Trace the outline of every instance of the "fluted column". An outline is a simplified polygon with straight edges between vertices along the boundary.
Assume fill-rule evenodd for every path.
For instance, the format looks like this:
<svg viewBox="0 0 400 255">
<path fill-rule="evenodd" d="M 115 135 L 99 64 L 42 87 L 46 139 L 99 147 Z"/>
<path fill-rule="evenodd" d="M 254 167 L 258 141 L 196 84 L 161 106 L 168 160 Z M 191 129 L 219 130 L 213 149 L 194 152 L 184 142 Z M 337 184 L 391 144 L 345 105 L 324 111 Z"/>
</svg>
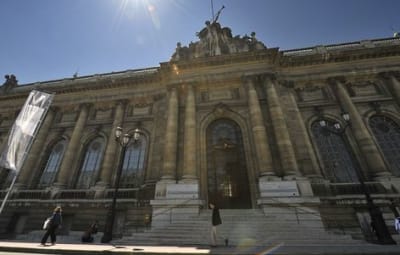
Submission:
<svg viewBox="0 0 400 255">
<path fill-rule="evenodd" d="M 77 154 L 79 148 L 81 136 L 85 127 L 89 112 L 89 104 L 82 104 L 81 107 L 78 119 L 76 123 L 73 131 L 68 145 L 64 155 L 56 181 L 55 185 L 61 188 L 66 186 L 71 176 L 72 171 L 73 163 L 76 162 Z"/>
<path fill-rule="evenodd" d="M 124 101 L 119 101 L 116 105 L 114 121 L 113 120 L 112 128 L 110 132 L 108 142 L 107 144 L 103 162 L 101 167 L 100 178 L 98 185 L 105 186 L 109 186 L 110 182 L 111 182 L 112 174 L 116 169 L 114 169 L 116 158 L 117 149 L 118 149 L 116 140 L 115 139 L 115 132 L 117 127 L 123 124 L 125 109 L 126 106 Z"/>
<path fill-rule="evenodd" d="M 16 186 L 26 187 L 32 184 L 28 182 L 30 182 L 35 174 L 33 171 L 36 170 L 40 171 L 42 169 L 36 169 L 35 167 L 40 155 L 42 151 L 47 138 L 55 116 L 56 112 L 55 108 L 50 107 L 45 118 L 43 123 L 39 130 L 25 161 L 23 166 L 18 176 Z"/>
<path fill-rule="evenodd" d="M 344 84 L 338 79 L 334 79 L 333 81 L 336 86 L 337 98 L 343 110 L 348 111 L 350 118 L 351 128 L 360 150 L 368 166 L 369 173 L 376 178 L 382 177 L 391 175 L 386 168 L 383 160 L 377 148 L 362 119 L 362 118 L 347 92 Z"/>
<path fill-rule="evenodd" d="M 299 158 L 302 162 L 302 167 L 299 167 L 303 175 L 310 178 L 314 177 L 318 177 L 322 178 L 322 175 L 317 164 L 317 160 L 315 154 L 313 153 L 313 149 L 310 138 L 308 134 L 307 129 L 300 111 L 297 104 L 297 101 L 294 95 L 294 91 L 291 93 L 289 93 L 289 98 L 291 106 L 292 104 L 292 109 L 295 114 L 295 119 L 298 124 L 299 129 L 297 133 L 299 137 L 299 143 L 296 145 L 299 149 Z"/>
<path fill-rule="evenodd" d="M 288 129 L 281 106 L 279 100 L 280 102 L 275 86 L 274 82 L 268 77 L 266 77 L 265 82 L 268 105 L 275 135 L 279 152 L 282 169 L 285 179 L 292 179 L 296 176 L 300 176 L 296 159 L 293 146 L 289 134 Z"/>
<path fill-rule="evenodd" d="M 251 78 L 247 78 L 246 81 L 248 88 L 248 100 L 250 115 L 251 124 L 251 128 L 255 145 L 258 166 L 259 168 L 259 176 L 277 176 L 277 174 L 273 168 L 272 157 L 266 133 L 266 129 L 264 123 L 260 105 L 257 93 L 254 87 L 253 81 Z"/>
<path fill-rule="evenodd" d="M 163 164 L 162 177 L 160 177 L 164 180 L 174 180 L 176 175 L 176 161 L 178 130 L 178 99 L 177 92 L 176 88 L 172 88 L 170 92 L 168 106 L 168 112 L 165 141 L 164 150 Z"/>
<path fill-rule="evenodd" d="M 196 165 L 196 116 L 195 99 L 194 90 L 193 86 L 188 86 L 186 101 L 185 112 L 184 137 L 184 151 L 183 174 L 183 178 L 182 176 L 184 182 L 192 182 L 197 180 Z"/>
</svg>

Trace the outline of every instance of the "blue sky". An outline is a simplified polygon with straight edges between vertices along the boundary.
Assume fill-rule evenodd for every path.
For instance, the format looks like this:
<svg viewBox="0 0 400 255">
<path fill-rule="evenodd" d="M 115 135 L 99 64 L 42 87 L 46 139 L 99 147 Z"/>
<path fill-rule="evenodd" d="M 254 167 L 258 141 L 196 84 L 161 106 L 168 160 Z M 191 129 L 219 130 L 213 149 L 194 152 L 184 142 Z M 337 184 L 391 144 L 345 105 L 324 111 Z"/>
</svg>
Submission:
<svg viewBox="0 0 400 255">
<path fill-rule="evenodd" d="M 76 71 L 80 76 L 159 66 L 159 62 L 168 62 L 178 41 L 187 46 L 190 41 L 197 41 L 196 33 L 202 29 L 205 21 L 211 19 L 211 0 L 0 0 L 0 83 L 6 81 L 2 77 L 6 74 L 15 74 L 20 84 L 30 83 L 71 77 Z M 265 43 L 267 47 L 278 47 L 283 50 L 314 46 L 388 37 L 392 36 L 394 31 L 400 31 L 400 0 L 214 0 L 214 12 L 224 5 L 219 21 L 221 25 L 230 27 L 234 36 L 248 34 L 255 31 L 258 39 Z"/>
</svg>

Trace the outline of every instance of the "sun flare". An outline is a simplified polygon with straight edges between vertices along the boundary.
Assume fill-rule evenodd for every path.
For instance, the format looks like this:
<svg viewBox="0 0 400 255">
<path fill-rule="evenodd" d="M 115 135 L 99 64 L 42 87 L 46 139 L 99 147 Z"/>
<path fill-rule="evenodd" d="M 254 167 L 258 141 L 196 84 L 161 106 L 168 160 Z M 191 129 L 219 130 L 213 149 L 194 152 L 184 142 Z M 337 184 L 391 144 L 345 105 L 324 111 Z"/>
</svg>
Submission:
<svg viewBox="0 0 400 255">
<path fill-rule="evenodd" d="M 160 29 L 160 22 L 159 17 L 157 11 L 157 0 L 150 1 L 152 0 L 123 0 L 120 5 L 119 17 L 117 18 L 120 20 L 127 19 L 131 20 L 135 20 L 139 19 L 145 21 L 146 18 L 150 18 L 154 27 L 157 29 Z"/>
</svg>

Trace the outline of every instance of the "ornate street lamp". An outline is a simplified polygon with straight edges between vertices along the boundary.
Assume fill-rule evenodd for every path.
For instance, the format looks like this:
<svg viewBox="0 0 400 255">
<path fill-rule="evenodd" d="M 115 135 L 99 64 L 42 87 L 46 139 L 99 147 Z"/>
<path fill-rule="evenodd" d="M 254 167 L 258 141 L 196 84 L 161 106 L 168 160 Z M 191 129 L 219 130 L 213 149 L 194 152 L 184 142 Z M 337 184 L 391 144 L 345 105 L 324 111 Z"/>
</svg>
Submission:
<svg viewBox="0 0 400 255">
<path fill-rule="evenodd" d="M 371 220 L 371 226 L 378 240 L 379 244 L 397 244 L 392 238 L 386 224 L 381 211 L 377 205 L 375 205 L 367 187 L 364 182 L 364 178 L 359 168 L 355 167 L 357 177 L 361 187 L 361 189 L 365 196 L 368 210 Z M 339 123 L 335 123 L 332 127 L 328 126 L 326 120 L 320 118 L 319 123 L 323 130 L 327 132 L 333 133 L 341 136 L 344 142 L 348 143 L 344 135 L 347 127 L 351 126 L 349 113 L 343 111 L 341 115 L 346 123 L 343 128 Z"/>
<path fill-rule="evenodd" d="M 107 216 L 105 227 L 104 234 L 101 239 L 101 243 L 109 243 L 112 239 L 112 235 L 114 223 L 116 203 L 120 180 L 123 167 L 126 149 L 130 142 L 132 138 L 133 138 L 133 142 L 137 142 L 140 137 L 140 130 L 137 128 L 134 130 L 133 137 L 130 134 L 126 133 L 122 136 L 123 130 L 121 127 L 117 127 L 115 133 L 115 138 L 117 142 L 121 147 L 121 153 L 117 170 L 117 173 L 114 186 L 115 187 L 113 197 L 112 203 Z"/>
</svg>

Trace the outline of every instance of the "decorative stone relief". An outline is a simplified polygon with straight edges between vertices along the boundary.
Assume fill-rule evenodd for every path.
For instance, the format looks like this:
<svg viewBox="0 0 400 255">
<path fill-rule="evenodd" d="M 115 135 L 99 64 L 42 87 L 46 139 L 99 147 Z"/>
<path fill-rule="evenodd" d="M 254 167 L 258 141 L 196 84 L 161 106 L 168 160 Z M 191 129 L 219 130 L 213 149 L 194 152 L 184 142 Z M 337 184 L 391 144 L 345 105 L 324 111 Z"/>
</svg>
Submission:
<svg viewBox="0 0 400 255">
<path fill-rule="evenodd" d="M 210 101 L 221 100 L 227 100 L 232 99 L 232 94 L 230 90 L 214 90 L 209 92 L 209 99 Z"/>
<path fill-rule="evenodd" d="M 142 106 L 144 107 L 138 106 L 133 106 L 133 115 L 147 115 L 151 113 L 151 106 Z"/>
<path fill-rule="evenodd" d="M 96 110 L 95 119 L 98 120 L 107 120 L 112 118 L 112 111 L 113 113 L 112 109 L 102 110 L 104 109 L 98 109 Z"/>
<path fill-rule="evenodd" d="M 73 122 L 75 121 L 77 116 L 77 112 L 66 112 L 62 113 L 62 115 L 61 122 Z"/>
<path fill-rule="evenodd" d="M 352 88 L 355 94 L 355 96 L 360 97 L 368 96 L 372 96 L 378 94 L 376 93 L 381 94 L 376 84 L 371 82 L 367 82 L 363 83 L 354 84 L 352 87 Z"/>
<path fill-rule="evenodd" d="M 297 95 L 299 99 L 299 101 L 303 101 L 306 102 L 323 100 L 327 99 L 327 95 L 324 89 L 320 87 L 316 86 L 313 87 L 297 89 L 296 90 Z"/>
</svg>

